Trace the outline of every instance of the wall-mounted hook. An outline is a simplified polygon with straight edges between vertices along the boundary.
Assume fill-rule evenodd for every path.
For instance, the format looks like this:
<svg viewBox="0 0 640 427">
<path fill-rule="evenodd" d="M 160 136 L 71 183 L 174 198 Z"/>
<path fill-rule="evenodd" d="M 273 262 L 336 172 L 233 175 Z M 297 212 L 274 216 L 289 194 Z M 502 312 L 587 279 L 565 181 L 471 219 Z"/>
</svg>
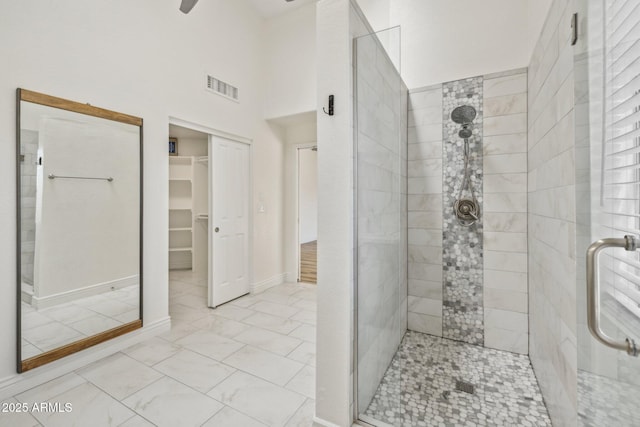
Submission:
<svg viewBox="0 0 640 427">
<path fill-rule="evenodd" d="M 331 116 L 335 115 L 334 114 L 334 95 L 329 95 L 328 100 L 328 112 L 323 106 L 323 112 L 328 115 Z"/>
</svg>

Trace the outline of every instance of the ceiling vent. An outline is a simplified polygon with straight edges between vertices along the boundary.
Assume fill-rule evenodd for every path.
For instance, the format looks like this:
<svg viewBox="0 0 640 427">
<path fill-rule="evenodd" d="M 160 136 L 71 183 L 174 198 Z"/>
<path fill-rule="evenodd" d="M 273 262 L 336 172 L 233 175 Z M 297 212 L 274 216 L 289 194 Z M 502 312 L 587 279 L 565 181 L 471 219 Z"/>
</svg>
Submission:
<svg viewBox="0 0 640 427">
<path fill-rule="evenodd" d="M 228 83 L 222 81 L 210 75 L 207 75 L 207 89 L 215 93 L 235 101 L 239 101 L 239 93 L 238 88 Z"/>
</svg>

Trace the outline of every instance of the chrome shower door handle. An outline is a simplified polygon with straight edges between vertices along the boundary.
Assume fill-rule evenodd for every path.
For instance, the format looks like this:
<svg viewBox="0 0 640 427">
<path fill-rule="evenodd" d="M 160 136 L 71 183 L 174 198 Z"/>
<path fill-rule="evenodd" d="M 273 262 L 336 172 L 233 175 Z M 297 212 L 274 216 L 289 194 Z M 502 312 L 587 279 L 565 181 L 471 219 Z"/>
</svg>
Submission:
<svg viewBox="0 0 640 427">
<path fill-rule="evenodd" d="M 625 351 L 628 355 L 636 357 L 640 354 L 640 350 L 633 339 L 626 338 L 624 342 L 615 340 L 602 331 L 600 323 L 600 287 L 598 271 L 599 253 L 606 248 L 623 248 L 627 251 L 634 251 L 638 248 L 639 239 L 634 236 L 627 235 L 622 238 L 607 238 L 599 240 L 591 244 L 587 251 L 587 317 L 589 330 L 593 337 L 601 343 L 607 346 L 618 350 Z"/>
</svg>

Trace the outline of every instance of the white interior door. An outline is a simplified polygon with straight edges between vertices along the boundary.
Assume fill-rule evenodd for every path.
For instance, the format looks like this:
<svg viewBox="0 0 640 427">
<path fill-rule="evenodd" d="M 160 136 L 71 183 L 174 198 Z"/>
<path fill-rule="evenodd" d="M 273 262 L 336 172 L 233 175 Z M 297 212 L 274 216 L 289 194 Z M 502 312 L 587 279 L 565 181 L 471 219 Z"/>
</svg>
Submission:
<svg viewBox="0 0 640 427">
<path fill-rule="evenodd" d="M 210 172 L 212 193 L 210 199 L 210 238 L 209 307 L 215 307 L 250 292 L 249 237 L 250 176 L 250 145 L 215 136 L 212 136 L 212 146 L 210 164 Z"/>
</svg>

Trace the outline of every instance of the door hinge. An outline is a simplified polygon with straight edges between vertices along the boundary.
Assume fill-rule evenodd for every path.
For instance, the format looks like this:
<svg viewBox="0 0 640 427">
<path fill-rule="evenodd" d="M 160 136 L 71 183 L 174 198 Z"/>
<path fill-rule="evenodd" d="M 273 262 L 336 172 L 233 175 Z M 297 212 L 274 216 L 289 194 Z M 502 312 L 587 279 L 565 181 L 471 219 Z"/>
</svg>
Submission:
<svg viewBox="0 0 640 427">
<path fill-rule="evenodd" d="M 578 13 L 574 13 L 572 16 L 571 21 L 571 45 L 574 46 L 577 44 L 578 38 Z"/>
</svg>

